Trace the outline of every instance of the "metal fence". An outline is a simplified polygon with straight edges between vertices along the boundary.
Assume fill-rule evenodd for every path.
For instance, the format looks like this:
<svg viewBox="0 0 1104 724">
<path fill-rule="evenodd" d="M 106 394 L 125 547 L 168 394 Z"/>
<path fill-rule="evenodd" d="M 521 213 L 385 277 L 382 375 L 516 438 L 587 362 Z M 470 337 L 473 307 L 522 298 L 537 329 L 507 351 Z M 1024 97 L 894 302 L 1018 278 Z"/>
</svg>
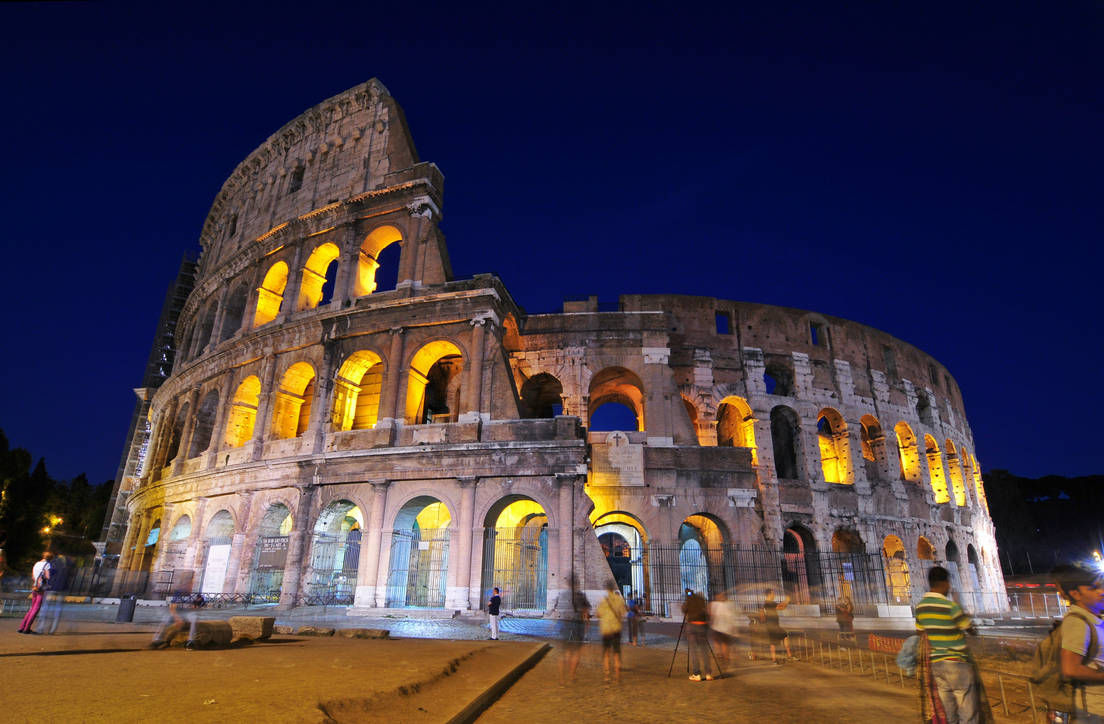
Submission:
<svg viewBox="0 0 1104 724">
<path fill-rule="evenodd" d="M 393 530 L 392 535 L 391 553 L 385 604 L 389 607 L 444 607 L 449 548 L 449 528 L 420 530 Z"/>
<path fill-rule="evenodd" d="M 507 609 L 530 609 L 545 610 L 547 602 L 547 579 L 548 557 L 547 527 L 518 529 L 512 528 L 484 529 L 484 579 L 487 589 L 494 585 L 500 588 L 503 607 Z M 489 596 L 480 596 L 484 607 Z"/>
</svg>

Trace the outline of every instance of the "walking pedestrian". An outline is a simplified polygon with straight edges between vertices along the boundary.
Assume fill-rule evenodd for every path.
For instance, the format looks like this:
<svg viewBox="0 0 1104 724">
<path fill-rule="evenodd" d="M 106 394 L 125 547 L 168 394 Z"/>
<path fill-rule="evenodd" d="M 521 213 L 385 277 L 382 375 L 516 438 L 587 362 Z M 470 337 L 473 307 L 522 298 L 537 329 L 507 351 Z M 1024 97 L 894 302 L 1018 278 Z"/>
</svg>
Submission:
<svg viewBox="0 0 1104 724">
<path fill-rule="evenodd" d="M 488 602 L 488 613 L 491 633 L 490 640 L 498 640 L 499 634 L 499 622 L 501 601 L 500 590 L 498 587 L 494 587 L 493 592 Z"/>
<path fill-rule="evenodd" d="M 683 604 L 684 622 L 686 626 L 689 650 L 693 671 L 688 678 L 692 681 L 713 681 L 707 637 L 709 628 L 709 618 L 708 603 L 700 594 L 687 588 L 685 592 L 687 597 Z"/>
<path fill-rule="evenodd" d="M 65 596 L 69 586 L 69 579 L 71 574 L 69 561 L 63 554 L 59 554 L 49 563 L 49 579 L 44 592 L 44 601 L 42 609 L 43 625 L 43 633 L 50 634 L 56 633 L 60 622 Z"/>
<path fill-rule="evenodd" d="M 724 591 L 719 591 L 709 605 L 709 618 L 712 637 L 717 644 L 720 661 L 726 664 L 730 661 L 730 648 L 738 632 L 739 623 L 735 602 L 730 599 Z"/>
<path fill-rule="evenodd" d="M 629 642 L 634 646 L 639 646 L 640 621 L 640 617 L 642 613 L 642 602 L 639 598 L 637 593 L 631 591 L 627 604 L 628 637 Z"/>
<path fill-rule="evenodd" d="M 609 580 L 606 585 L 607 594 L 597 607 L 597 613 L 599 624 L 599 630 L 602 637 L 603 651 L 603 673 L 606 683 L 610 682 L 612 668 L 613 677 L 616 683 L 620 683 L 621 677 L 621 652 L 620 647 L 623 625 L 622 621 L 627 609 L 624 599 L 617 589 L 617 585 L 613 580 Z"/>
<path fill-rule="evenodd" d="M 773 589 L 767 589 L 765 593 L 765 599 L 761 613 L 761 621 L 765 624 L 769 644 L 771 661 L 773 664 L 780 665 L 776 657 L 776 649 L 784 647 L 787 659 L 794 659 L 790 648 L 787 631 L 780 625 L 779 612 L 787 607 L 790 601 L 789 596 L 785 596 L 782 602 L 776 602 Z"/>
<path fill-rule="evenodd" d="M 53 557 L 52 552 L 46 551 L 41 559 L 34 564 L 32 571 L 32 581 L 31 606 L 21 623 L 18 632 L 25 634 L 38 634 L 31 629 L 39 613 L 42 605 L 50 574 L 49 565 Z"/>
<path fill-rule="evenodd" d="M 590 605 L 585 595 L 578 589 L 576 577 L 572 574 L 570 582 L 571 609 L 568 613 L 568 618 L 564 621 L 563 636 L 564 650 L 560 665 L 560 677 L 561 685 L 566 684 L 567 680 L 574 681 L 579 661 L 582 645 L 585 639 L 586 626 L 590 618 Z"/>
<path fill-rule="evenodd" d="M 185 646 L 186 650 L 194 650 L 197 646 L 198 611 L 206 605 L 202 594 L 194 594 L 177 593 L 171 599 L 165 615 L 149 647 L 154 650 L 170 646 L 174 635 L 188 627 L 188 636 Z"/>
</svg>

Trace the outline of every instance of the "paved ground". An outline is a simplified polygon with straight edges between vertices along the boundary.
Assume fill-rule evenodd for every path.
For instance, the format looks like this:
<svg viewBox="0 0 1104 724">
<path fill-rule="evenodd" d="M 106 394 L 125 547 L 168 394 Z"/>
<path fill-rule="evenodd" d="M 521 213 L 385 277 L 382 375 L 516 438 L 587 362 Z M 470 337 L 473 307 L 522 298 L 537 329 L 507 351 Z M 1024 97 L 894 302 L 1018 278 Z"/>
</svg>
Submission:
<svg viewBox="0 0 1104 724">
<path fill-rule="evenodd" d="M 397 639 L 385 641 L 278 636 L 271 642 L 213 651 L 147 650 L 155 616 L 139 610 L 139 623 L 98 622 L 94 609 L 78 607 L 71 611 L 62 636 L 27 636 L 16 634 L 17 619 L 0 618 L 0 677 L 6 693 L 49 691 L 52 720 L 89 722 L 159 721 L 164 722 L 448 722 L 499 683 L 512 686 L 478 718 L 479 722 L 753 722 L 891 722 L 916 718 L 916 698 L 911 682 L 904 688 L 802 661 L 775 668 L 763 661 L 735 660 L 728 675 L 710 683 L 687 680 L 684 642 L 668 679 L 677 628 L 654 625 L 646 647 L 624 647 L 624 669 L 621 684 L 602 683 L 599 645 L 584 645 L 577 680 L 562 687 L 559 680 L 560 649 L 553 622 L 506 618 L 500 642 L 488 642 L 486 626 L 477 619 L 422 620 L 393 617 L 372 620 L 333 615 L 332 622 L 344 627 L 388 627 Z M 0 719 L 13 722 L 41 720 L 42 708 L 33 696 L 6 696 Z M 541 658 L 514 682 L 509 676 L 535 655 Z M 325 623 L 328 616 L 314 616 L 310 623 Z"/>
</svg>

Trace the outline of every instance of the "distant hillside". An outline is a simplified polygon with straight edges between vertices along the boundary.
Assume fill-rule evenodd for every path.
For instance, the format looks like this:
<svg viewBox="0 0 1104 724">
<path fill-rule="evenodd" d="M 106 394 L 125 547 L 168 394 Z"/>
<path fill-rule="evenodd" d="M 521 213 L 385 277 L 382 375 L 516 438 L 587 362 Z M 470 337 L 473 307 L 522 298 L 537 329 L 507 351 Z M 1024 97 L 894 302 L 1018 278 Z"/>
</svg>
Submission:
<svg viewBox="0 0 1104 724">
<path fill-rule="evenodd" d="M 991 515 L 995 525 L 1002 566 L 1006 575 L 1046 571 L 1058 560 L 1084 560 L 1104 545 L 1104 475 L 1069 478 L 1058 476 L 1048 476 L 1036 479 L 1019 477 L 1005 470 L 995 469 L 984 474 L 985 487 Z"/>
</svg>

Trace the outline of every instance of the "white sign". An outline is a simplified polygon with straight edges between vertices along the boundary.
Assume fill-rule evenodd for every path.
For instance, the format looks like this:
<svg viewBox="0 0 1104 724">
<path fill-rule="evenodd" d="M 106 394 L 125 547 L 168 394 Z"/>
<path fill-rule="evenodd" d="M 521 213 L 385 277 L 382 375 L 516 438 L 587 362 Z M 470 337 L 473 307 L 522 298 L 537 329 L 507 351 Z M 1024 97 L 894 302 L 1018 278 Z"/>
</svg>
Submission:
<svg viewBox="0 0 1104 724">
<path fill-rule="evenodd" d="M 644 445 L 631 443 L 625 432 L 615 431 L 607 434 L 606 443 L 592 445 L 592 484 L 598 486 L 644 486 Z"/>
<path fill-rule="evenodd" d="M 205 594 L 217 594 L 222 593 L 231 548 L 230 544 L 210 545 L 204 572 L 203 582 L 201 592 Z"/>
</svg>

